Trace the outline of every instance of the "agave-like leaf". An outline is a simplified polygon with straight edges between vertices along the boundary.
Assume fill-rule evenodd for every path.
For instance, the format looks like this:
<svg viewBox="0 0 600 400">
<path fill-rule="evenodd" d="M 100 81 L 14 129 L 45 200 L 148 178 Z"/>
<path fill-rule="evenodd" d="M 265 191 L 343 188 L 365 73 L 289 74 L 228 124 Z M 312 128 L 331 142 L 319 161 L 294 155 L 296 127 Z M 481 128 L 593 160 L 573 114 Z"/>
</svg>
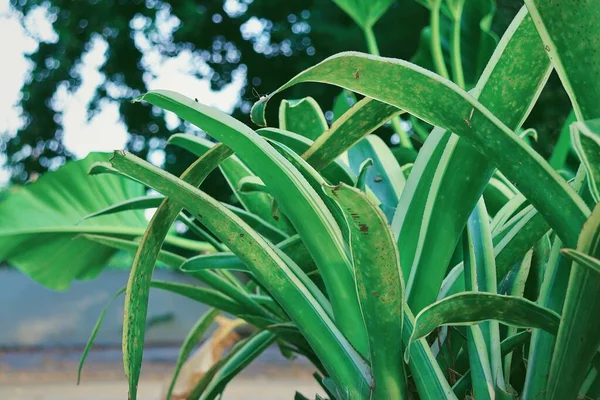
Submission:
<svg viewBox="0 0 600 400">
<path fill-rule="evenodd" d="M 290 260 L 285 261 L 280 257 L 283 253 L 279 252 L 238 217 L 214 199 L 185 182 L 130 154 L 117 153 L 111 161 L 115 168 L 149 184 L 154 189 L 183 205 L 191 212 L 244 262 L 252 271 L 254 275 L 268 290 L 287 312 L 314 349 L 330 375 L 341 386 L 347 389 L 351 396 L 360 396 L 368 390 L 369 373 L 364 362 L 302 282 L 297 277 L 298 271 L 292 271 L 289 266 Z"/>
<path fill-rule="evenodd" d="M 389 222 L 391 222 L 402 191 L 406 182 L 396 159 L 386 144 L 378 136 L 371 135 L 366 137 L 348 150 L 348 158 L 350 166 L 355 173 L 358 174 L 360 165 L 365 159 L 369 158 L 374 161 L 373 167 L 368 170 L 366 174 L 366 184 L 373 192 L 381 204 L 381 208 Z"/>
<path fill-rule="evenodd" d="M 585 377 L 582 371 L 587 369 L 600 346 L 600 337 L 596 334 L 600 329 L 600 321 L 597 317 L 597 311 L 600 306 L 600 275 L 595 270 L 575 262 L 572 267 L 563 310 L 561 327 L 556 342 L 547 387 L 549 399 L 562 399 L 576 397 Z M 576 250 L 595 258 L 600 258 L 600 204 L 598 204 L 583 227 Z"/>
<path fill-rule="evenodd" d="M 233 193 L 242 206 L 248 211 L 266 221 L 282 231 L 289 232 L 293 230 L 290 226 L 286 218 L 274 219 L 271 212 L 271 204 L 272 198 L 267 193 L 261 192 L 253 192 L 247 193 L 239 191 L 240 182 L 246 178 L 257 178 L 243 162 L 237 157 L 233 155 L 222 162 L 219 167 L 230 187 Z M 169 137 L 168 144 L 180 147 L 199 157 L 203 155 L 216 144 L 202 137 L 180 134 L 176 134 Z"/>
<path fill-rule="evenodd" d="M 411 337 L 411 342 L 426 336 L 438 326 L 447 325 L 471 325 L 493 319 L 507 325 L 526 328 L 532 327 L 542 329 L 551 333 L 557 333 L 561 317 L 553 311 L 539 306 L 532 302 L 521 297 L 507 296 L 488 293 L 474 292 L 464 292 L 446 298 L 431 305 L 422 310 L 415 318 L 415 328 Z"/>
<path fill-rule="evenodd" d="M 581 161 L 582 165 L 586 170 L 588 187 L 595 202 L 600 202 L 600 119 L 595 120 L 575 123 L 571 126 L 571 139 L 574 148 Z"/>
<path fill-rule="evenodd" d="M 394 106 L 365 97 L 354 105 L 332 124 L 332 126 L 312 144 L 308 150 L 301 155 L 316 169 L 320 170 L 328 165 L 354 144 L 364 137 L 368 135 L 388 121 L 393 118 L 400 115 L 403 112 Z"/>
<path fill-rule="evenodd" d="M 312 81 L 333 83 L 406 110 L 426 121 L 453 131 L 463 137 L 501 169 L 503 173 L 519 186 L 519 190 L 528 197 L 555 228 L 559 234 L 574 241 L 588 211 L 584 203 L 548 165 L 545 161 L 486 109 L 482 104 L 453 84 L 409 63 L 354 53 L 341 53 L 298 75 L 283 86 L 278 91 L 303 81 Z M 536 98 L 549 70 L 544 54 L 536 58 L 534 75 L 529 63 L 525 69 L 522 63 L 515 63 L 515 59 L 523 57 L 527 60 L 540 49 L 539 37 L 523 11 L 520 16 L 523 23 L 513 27 L 513 36 L 505 40 L 504 47 L 513 44 L 516 54 L 509 52 L 505 58 L 493 61 L 484 82 L 498 71 L 498 89 L 481 96 L 482 102 L 492 95 L 497 99 L 499 93 L 510 95 L 504 104 L 512 106 L 503 108 L 498 114 L 502 119 L 508 114 L 517 126 L 530 109 L 531 100 Z M 427 279 L 415 279 L 416 283 L 426 287 L 416 293 L 423 292 L 423 299 L 419 297 L 412 301 L 418 308 L 430 302 L 437 292 L 447 263 L 438 262 L 425 269 L 429 273 L 436 270 L 435 279 L 428 275 Z M 515 93 L 505 89 L 505 78 L 507 71 L 512 69 L 518 74 L 519 89 L 527 81 L 527 90 L 517 97 L 527 100 L 516 102 L 520 112 L 515 112 Z M 254 105 L 252 116 L 257 123 L 264 123 L 264 107 L 271 94 Z M 459 233 L 465 223 L 453 217 L 457 224 L 436 223 L 435 227 L 460 225 Z M 479 164 L 472 174 L 479 177 L 487 169 Z M 451 185 L 453 191 L 461 194 L 459 202 L 465 203 L 464 192 Z M 388 83 L 397 80 L 403 81 L 402 89 Z M 522 34 L 518 43 L 509 39 L 516 39 L 515 32 Z M 420 224 L 425 220 L 419 214 L 414 217 Z M 563 213 L 553 212 L 559 203 Z M 433 242 L 442 245 L 449 241 L 445 239 Z M 357 68 L 360 72 L 360 79 L 354 79 Z M 554 193 L 552 200 L 545 193 Z M 447 253 L 452 254 L 454 244 Z M 455 215 L 456 210 L 448 205 Z M 419 92 L 419 96 L 409 95 Z"/>
<path fill-rule="evenodd" d="M 402 336 L 403 314 L 403 280 L 400 267 L 398 250 L 386 218 L 376 205 L 369 200 L 368 196 L 357 189 L 343 184 L 333 187 L 325 187 L 327 194 L 339 204 L 344 212 L 350 232 L 351 251 L 360 303 L 369 339 L 371 368 L 374 380 L 371 399 L 409 399 L 404 366 L 400 361 L 402 355 L 401 348 L 398 344 L 398 338 Z"/>
<path fill-rule="evenodd" d="M 329 128 L 325 117 L 318 103 L 311 97 L 307 97 L 299 100 L 281 100 L 279 111 L 279 128 L 299 134 L 311 140 L 315 140 Z"/>
<path fill-rule="evenodd" d="M 185 339 L 180 349 L 175 366 L 171 381 L 168 388 L 165 400 L 170 400 L 181 369 L 184 363 L 194 348 L 211 325 L 218 314 L 219 315 L 220 311 L 216 309 L 210 309 L 201 317 L 191 329 Z"/>
<path fill-rule="evenodd" d="M 293 150 L 296 154 L 301 155 L 305 154 L 315 143 L 295 133 L 273 128 L 261 128 L 256 131 L 258 134 L 267 139 L 281 143 Z M 351 185 L 355 183 L 356 179 L 352 172 L 347 165 L 338 158 L 319 168 L 315 167 L 326 180 L 332 184 L 337 184 L 341 182 Z"/>
<path fill-rule="evenodd" d="M 112 304 L 119 296 L 125 292 L 126 287 L 123 287 L 116 292 L 107 303 L 102 310 L 92 331 L 80 358 L 77 374 L 77 385 L 79 385 L 81 380 L 81 376 L 84 364 L 91 349 L 108 310 L 108 309 Z"/>
<path fill-rule="evenodd" d="M 231 147 L 245 164 L 262 179 L 273 195 L 278 205 L 297 230 L 319 269 L 330 296 L 336 320 L 342 331 L 361 354 L 366 354 L 366 336 L 364 332 L 364 325 L 358 306 L 358 300 L 354 289 L 354 281 L 350 264 L 342 234 L 330 212 L 316 192 L 292 165 L 253 130 L 225 113 L 212 109 L 174 92 L 166 91 L 153 91 L 144 95 L 141 99 L 175 113 L 181 118 L 202 128 L 209 134 Z"/>
<path fill-rule="evenodd" d="M 228 383 L 240 372 L 268 348 L 276 340 L 276 335 L 268 331 L 264 331 L 256 334 L 239 346 L 232 350 L 232 355 L 228 357 L 211 380 L 210 384 L 206 388 L 199 399 L 203 400 L 211 400 L 216 398 L 221 395 Z"/>
<path fill-rule="evenodd" d="M 573 261 L 578 263 L 578 264 L 586 267 L 593 271 L 600 273 L 600 260 L 587 254 L 577 250 L 573 249 L 562 249 L 561 253 Z"/>
</svg>

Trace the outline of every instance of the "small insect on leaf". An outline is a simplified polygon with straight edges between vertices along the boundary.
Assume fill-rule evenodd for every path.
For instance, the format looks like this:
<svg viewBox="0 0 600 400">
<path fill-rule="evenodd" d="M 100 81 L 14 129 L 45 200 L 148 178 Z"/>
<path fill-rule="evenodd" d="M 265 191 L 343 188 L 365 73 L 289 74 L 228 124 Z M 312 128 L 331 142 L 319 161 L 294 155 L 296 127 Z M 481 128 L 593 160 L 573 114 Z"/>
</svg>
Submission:
<svg viewBox="0 0 600 400">
<path fill-rule="evenodd" d="M 356 79 L 359 79 L 360 77 L 360 70 L 358 69 L 357 68 L 354 74 L 354 78 Z"/>
</svg>

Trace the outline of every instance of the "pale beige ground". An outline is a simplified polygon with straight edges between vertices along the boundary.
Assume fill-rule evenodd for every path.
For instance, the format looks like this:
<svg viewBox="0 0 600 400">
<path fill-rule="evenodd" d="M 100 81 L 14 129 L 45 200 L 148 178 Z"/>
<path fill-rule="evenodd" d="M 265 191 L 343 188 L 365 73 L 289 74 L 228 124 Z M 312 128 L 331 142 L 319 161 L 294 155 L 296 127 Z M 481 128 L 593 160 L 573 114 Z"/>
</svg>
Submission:
<svg viewBox="0 0 600 400">
<path fill-rule="evenodd" d="M 80 386 L 76 386 L 76 366 L 71 363 L 49 363 L 33 369 L 17 370 L 0 365 L 0 400 L 73 400 L 77 399 L 96 400 L 120 400 L 127 399 L 127 385 L 120 363 L 110 363 L 91 364 L 86 370 Z M 252 366 L 229 385 L 224 393 L 223 400 L 259 399 L 266 400 L 293 399 L 296 390 L 309 397 L 314 398 L 314 394 L 322 392 L 311 375 L 313 371 L 305 364 L 298 365 L 293 363 L 285 365 L 256 364 Z M 158 400 L 170 371 L 170 365 L 156 363 L 145 365 L 139 387 L 139 400 Z"/>
</svg>

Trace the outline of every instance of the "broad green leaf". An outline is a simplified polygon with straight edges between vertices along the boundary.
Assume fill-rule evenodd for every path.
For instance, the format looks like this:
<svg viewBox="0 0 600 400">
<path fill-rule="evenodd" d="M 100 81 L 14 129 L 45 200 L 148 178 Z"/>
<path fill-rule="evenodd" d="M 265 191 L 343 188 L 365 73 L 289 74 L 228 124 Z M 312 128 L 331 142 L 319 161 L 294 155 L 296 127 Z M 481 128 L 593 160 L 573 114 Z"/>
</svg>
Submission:
<svg viewBox="0 0 600 400">
<path fill-rule="evenodd" d="M 293 150 L 296 154 L 301 155 L 310 149 L 314 142 L 294 133 L 272 128 L 261 128 L 256 131 L 258 134 L 267 139 L 281 143 Z M 330 184 L 337 184 L 342 182 L 352 186 L 355 182 L 355 178 L 347 165 L 336 159 L 318 171 Z"/>
<path fill-rule="evenodd" d="M 470 292 L 464 292 L 446 298 L 431 305 L 422 310 L 415 318 L 415 329 L 412 334 L 410 343 L 425 336 L 439 326 L 446 325 L 472 325 L 488 320 L 496 320 L 506 325 L 527 328 L 538 328 L 556 334 L 560 321 L 559 315 L 553 311 L 539 306 L 532 302 L 523 298 L 486 293 Z"/>
<path fill-rule="evenodd" d="M 488 355 L 488 351 L 482 330 L 477 324 L 467 329 L 468 356 L 471 368 L 470 373 L 473 386 L 473 394 L 476 399 L 495 399 L 495 383 L 492 374 L 491 364 Z"/>
<path fill-rule="evenodd" d="M 586 375 L 581 372 L 587 370 L 596 352 L 600 346 L 600 338 L 597 334 L 600 329 L 600 321 L 597 317 L 597 311 L 600 307 L 600 276 L 597 271 L 576 262 L 572 267 L 563 310 L 561 327 L 557 339 L 549 375 L 547 389 L 549 399 L 563 399 L 576 397 Z M 598 204 L 585 224 L 578 241 L 577 250 L 594 258 L 600 258 L 600 204 Z"/>
<path fill-rule="evenodd" d="M 124 293 L 126 288 L 124 287 L 116 292 L 107 303 L 102 310 L 92 331 L 84 349 L 82 353 L 78 367 L 77 376 L 77 385 L 79 385 L 81 380 L 81 376 L 84 364 L 86 360 L 88 354 L 91 349 L 108 310 L 108 309 L 112 304 L 120 295 Z"/>
<path fill-rule="evenodd" d="M 291 260 L 284 261 L 281 257 L 283 253 L 279 252 L 233 213 L 209 196 L 187 183 L 132 155 L 119 153 L 111 161 L 114 167 L 148 184 L 153 188 L 179 204 L 183 204 L 194 215 L 247 265 L 254 275 L 289 315 L 298 327 L 318 356 L 331 377 L 342 387 L 346 387 L 351 396 L 361 397 L 368 389 L 369 372 L 363 360 L 333 323 L 331 319 L 302 282 L 296 277 L 302 271 L 290 269 Z"/>
<path fill-rule="evenodd" d="M 218 371 L 214 376 L 200 398 L 202 400 L 211 400 L 220 396 L 225 389 L 226 385 L 241 371 L 245 368 L 269 347 L 275 341 L 276 337 L 274 334 L 268 331 L 263 331 L 250 338 L 242 344 L 233 349 L 231 354 L 221 366 Z"/>
<path fill-rule="evenodd" d="M 129 198 L 144 195 L 144 186 L 121 177 L 106 176 L 90 179 L 87 175 L 88 167 L 96 161 L 109 159 L 109 154 L 93 153 L 82 160 L 68 163 L 56 171 L 45 174 L 34 183 L 21 187 L 11 188 L 0 204 L 0 260 L 5 260 L 35 281 L 54 290 L 66 290 L 74 279 L 93 279 L 99 274 L 116 250 L 78 236 L 83 233 L 99 234 L 125 238 L 142 235 L 147 223 L 142 212 L 128 212 L 118 216 L 108 216 L 78 223 L 84 216 Z"/>
<path fill-rule="evenodd" d="M 318 103 L 311 97 L 307 97 L 299 100 L 281 100 L 279 111 L 279 128 L 299 134 L 311 140 L 315 140 L 324 132 L 328 129 L 328 125 L 324 115 Z"/>
<path fill-rule="evenodd" d="M 327 166 L 344 152 L 361 139 L 371 133 L 391 119 L 401 114 L 402 111 L 393 106 L 365 97 L 354 105 L 332 124 L 330 128 L 313 143 L 302 155 L 315 169 L 320 170 Z"/>
<path fill-rule="evenodd" d="M 388 9 L 395 0 L 332 0 L 343 10 L 363 29 L 370 29 Z"/>
<path fill-rule="evenodd" d="M 406 382 L 406 377 L 403 364 L 399 361 L 402 355 L 397 339 L 402 336 L 403 312 L 403 280 L 400 267 L 398 250 L 386 218 L 378 207 L 360 190 L 342 184 L 338 186 L 325 188 L 327 194 L 339 204 L 344 212 L 350 232 L 350 240 L 352 257 L 360 303 L 369 339 L 371 369 L 374 380 L 371 399 L 404 399 L 409 397 Z"/>
<path fill-rule="evenodd" d="M 321 199 L 314 190 L 290 163 L 253 130 L 225 113 L 200 104 L 182 95 L 168 91 L 154 91 L 146 94 L 140 99 L 169 111 L 175 112 L 179 117 L 199 127 L 212 136 L 233 149 L 238 157 L 258 176 L 262 179 L 273 195 L 278 205 L 300 235 L 303 241 L 318 267 L 332 302 L 336 322 L 344 334 L 361 354 L 366 354 L 367 341 L 354 287 L 354 280 L 343 237 L 332 216 Z"/>
<path fill-rule="evenodd" d="M 395 158 L 386 144 L 378 137 L 374 135 L 370 135 L 363 139 L 348 150 L 348 158 L 350 166 L 355 174 L 358 174 L 360 165 L 365 159 L 371 158 L 374 163 L 373 167 L 368 170 L 366 176 L 366 184 L 373 192 L 381 204 L 381 208 L 389 222 L 392 219 L 402 191 L 406 182 L 399 166 Z"/>
<path fill-rule="evenodd" d="M 595 202 L 600 202 L 600 118 L 592 121 L 578 122 L 574 123 L 571 127 L 571 139 L 574 148 L 587 174 L 587 181 L 590 192 Z"/>
<path fill-rule="evenodd" d="M 179 352 L 170 384 L 166 396 L 166 400 L 170 400 L 174 388 L 184 363 L 186 361 L 194 347 L 198 344 L 202 337 L 211 325 L 217 315 L 219 315 L 220 311 L 216 309 L 211 309 L 202 316 L 191 329 L 185 339 L 181 347 Z"/>
</svg>

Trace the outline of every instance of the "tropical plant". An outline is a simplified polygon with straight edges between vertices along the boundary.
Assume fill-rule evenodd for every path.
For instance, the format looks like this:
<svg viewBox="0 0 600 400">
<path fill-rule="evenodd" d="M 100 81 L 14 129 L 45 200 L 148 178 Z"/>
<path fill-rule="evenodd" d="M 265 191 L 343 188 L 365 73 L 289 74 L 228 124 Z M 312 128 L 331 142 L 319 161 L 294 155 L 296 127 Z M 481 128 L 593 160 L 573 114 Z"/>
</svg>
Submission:
<svg viewBox="0 0 600 400">
<path fill-rule="evenodd" d="M 497 45 L 475 86 L 467 93 L 468 81 L 460 79 L 460 56 L 451 62 L 457 84 L 444 78 L 445 58 L 436 59 L 439 75 L 406 61 L 353 52 L 337 54 L 301 73 L 255 104 L 251 114 L 256 124 L 268 127 L 264 110 L 278 93 L 301 82 L 323 82 L 363 96 L 328 125 L 318 104 L 310 98 L 280 103 L 279 126 L 254 130 L 228 115 L 171 91 L 151 91 L 138 100 L 174 113 L 219 141 L 219 145 L 190 134 L 175 134 L 169 142 L 200 157 L 178 178 L 129 153 L 118 150 L 108 161 L 96 162 L 89 171 L 94 175 L 117 175 L 108 185 L 132 180 L 154 189 L 160 196 L 140 196 L 94 211 L 85 221 L 136 213 L 141 209 L 158 207 L 139 242 L 134 233 L 81 227 L 82 240 L 136 253 L 125 295 L 123 351 L 131 398 L 135 399 L 141 368 L 149 291 L 151 287 L 176 292 L 246 321 L 258 331 L 240 342 L 199 381 L 188 398 L 215 399 L 234 376 L 273 342 L 287 355 L 302 354 L 313 363 L 324 392 L 332 399 L 477 398 L 574 399 L 580 396 L 600 398 L 599 320 L 595 316 L 600 308 L 600 119 L 600 55 L 598 51 L 600 6 L 593 0 L 579 1 L 577 6 L 541 0 L 528 0 Z M 532 132 L 521 127 L 553 69 L 557 72 L 571 99 L 575 120 L 570 126 L 571 142 L 581 162 L 577 175 L 568 182 L 527 143 Z M 404 112 L 432 126 L 413 164 L 401 164 L 372 130 Z M 336 1 L 367 33 L 390 1 Z M 204 254 L 188 257 L 176 247 L 166 248 L 173 223 L 178 219 L 202 239 Z M 222 204 L 198 188 L 209 173 L 219 166 L 237 199 L 237 205 Z M 156 261 L 175 267 L 203 282 L 197 286 L 151 280 Z M 217 312 L 211 310 L 186 338 L 176 371 Z M 444 9 L 457 19 L 465 1 L 427 1 L 434 13 Z M 24 270 L 22 259 L 1 248 L 2 256 Z M 0 234 L 16 241 L 23 233 L 8 226 Z M 44 245 L 31 239 L 34 254 L 44 250 Z M 48 187 L 46 204 L 56 198 Z"/>
</svg>

